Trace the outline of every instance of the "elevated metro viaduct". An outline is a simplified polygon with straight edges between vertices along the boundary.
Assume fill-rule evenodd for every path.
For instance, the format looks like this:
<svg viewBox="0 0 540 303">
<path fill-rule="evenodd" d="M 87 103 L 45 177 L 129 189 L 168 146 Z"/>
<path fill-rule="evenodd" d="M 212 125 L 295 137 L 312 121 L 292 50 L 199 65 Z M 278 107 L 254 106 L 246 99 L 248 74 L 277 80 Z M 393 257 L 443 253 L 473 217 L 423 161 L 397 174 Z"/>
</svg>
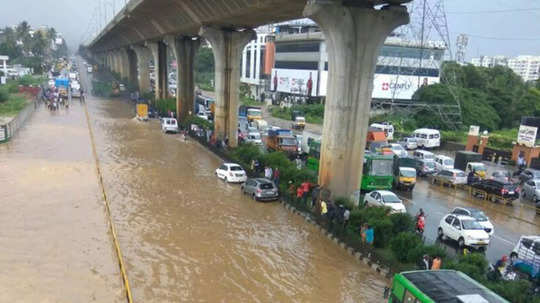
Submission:
<svg viewBox="0 0 540 303">
<path fill-rule="evenodd" d="M 237 105 L 239 96 L 240 60 L 244 46 L 257 36 L 252 29 L 261 25 L 306 17 L 310 18 L 319 24 L 327 40 L 329 69 L 320 161 L 319 184 L 329 189 L 334 197 L 339 196 L 351 197 L 359 187 L 361 178 L 376 60 L 380 49 L 387 36 L 396 28 L 409 22 L 408 10 L 402 4 L 412 0 L 131 0 L 88 46 L 92 54 L 98 62 L 133 83 L 137 83 L 142 93 L 150 90 L 150 82 L 148 70 L 150 57 L 154 63 L 156 77 L 155 98 L 163 98 L 167 92 L 167 48 L 171 49 L 177 61 L 177 115 L 181 120 L 193 112 L 194 88 L 194 58 L 202 36 L 211 44 L 215 60 L 215 82 L 216 102 L 214 126 L 217 137 L 221 139 L 228 137 L 231 146 L 237 146 Z"/>
</svg>

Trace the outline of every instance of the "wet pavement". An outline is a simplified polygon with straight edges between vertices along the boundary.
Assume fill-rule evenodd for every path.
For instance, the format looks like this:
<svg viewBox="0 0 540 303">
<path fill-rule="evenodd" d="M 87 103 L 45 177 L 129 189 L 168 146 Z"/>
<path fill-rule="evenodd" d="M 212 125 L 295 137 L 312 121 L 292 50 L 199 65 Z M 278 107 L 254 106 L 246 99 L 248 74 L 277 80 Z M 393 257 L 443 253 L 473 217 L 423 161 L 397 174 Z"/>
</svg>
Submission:
<svg viewBox="0 0 540 303">
<path fill-rule="evenodd" d="M 2 206 L 0 214 L 0 302 L 124 302 L 118 267 L 112 246 L 99 189 L 86 120 L 82 107 L 75 102 L 72 108 L 50 112 L 42 105 L 8 143 L 0 144 L 0 191 Z"/>
<path fill-rule="evenodd" d="M 214 170 L 222 161 L 193 141 L 182 142 L 177 135 L 167 135 L 160 132 L 158 121 L 140 122 L 134 119 L 134 106 L 119 100 L 105 100 L 89 97 L 87 103 L 105 188 L 110 204 L 135 302 L 383 302 L 382 291 L 389 282 L 367 266 L 359 263 L 299 216 L 290 213 L 278 203 L 257 203 L 240 194 L 239 186 L 224 183 L 214 176 Z M 123 302 L 125 298 L 99 186 L 83 106 L 76 100 L 69 109 L 51 113 L 42 106 L 11 142 L 0 146 L 1 183 L 4 206 L 0 212 L 2 250 L 0 254 L 0 302 Z M 83 71 L 83 86 L 88 87 L 88 79 Z"/>
</svg>

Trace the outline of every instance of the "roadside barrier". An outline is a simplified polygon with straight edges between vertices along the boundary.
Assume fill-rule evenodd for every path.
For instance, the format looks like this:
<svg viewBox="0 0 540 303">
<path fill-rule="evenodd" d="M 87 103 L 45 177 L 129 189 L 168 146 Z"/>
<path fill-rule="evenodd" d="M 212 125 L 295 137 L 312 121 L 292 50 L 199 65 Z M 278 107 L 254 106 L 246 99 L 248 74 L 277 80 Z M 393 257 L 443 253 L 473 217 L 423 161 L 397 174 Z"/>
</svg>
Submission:
<svg viewBox="0 0 540 303">
<path fill-rule="evenodd" d="M 125 265 L 123 260 L 123 256 L 120 248 L 116 230 L 112 219 L 109 200 L 108 200 L 105 189 L 99 161 L 97 154 L 94 137 L 91 125 L 87 107 L 86 103 L 84 103 L 84 108 L 89 132 L 90 136 L 92 151 L 94 157 L 99 184 L 101 189 L 105 206 L 107 218 L 115 249 L 122 278 L 125 289 L 127 302 L 129 303 L 133 303 L 131 291 L 127 274 Z"/>
<path fill-rule="evenodd" d="M 34 97 L 33 102 L 29 102 L 17 115 L 17 116 L 7 123 L 0 126 L 0 143 L 8 142 L 24 124 L 29 117 L 31 116 L 38 104 L 38 100 Z"/>
</svg>

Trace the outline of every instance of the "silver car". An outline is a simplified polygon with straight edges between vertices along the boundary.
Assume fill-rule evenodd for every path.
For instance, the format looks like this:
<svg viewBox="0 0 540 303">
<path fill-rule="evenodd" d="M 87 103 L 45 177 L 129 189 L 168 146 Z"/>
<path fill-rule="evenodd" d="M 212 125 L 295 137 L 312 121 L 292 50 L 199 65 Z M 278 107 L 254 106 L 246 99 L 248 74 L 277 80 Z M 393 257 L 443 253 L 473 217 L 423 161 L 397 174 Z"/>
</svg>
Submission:
<svg viewBox="0 0 540 303">
<path fill-rule="evenodd" d="M 522 193 L 522 197 L 530 199 L 535 202 L 540 202 L 540 179 L 533 179 L 528 181 L 523 184 Z"/>
<path fill-rule="evenodd" d="M 467 178 L 466 174 L 462 171 L 458 169 L 444 169 L 439 172 L 433 175 L 431 180 L 434 185 L 436 183 L 447 184 L 457 185 L 462 184 L 467 184 Z"/>
<path fill-rule="evenodd" d="M 249 178 L 243 185 L 242 183 L 241 189 L 243 193 L 251 196 L 254 200 L 258 201 L 262 201 L 277 200 L 279 197 L 279 193 L 278 189 L 273 182 L 267 179 L 263 178 Z"/>
</svg>

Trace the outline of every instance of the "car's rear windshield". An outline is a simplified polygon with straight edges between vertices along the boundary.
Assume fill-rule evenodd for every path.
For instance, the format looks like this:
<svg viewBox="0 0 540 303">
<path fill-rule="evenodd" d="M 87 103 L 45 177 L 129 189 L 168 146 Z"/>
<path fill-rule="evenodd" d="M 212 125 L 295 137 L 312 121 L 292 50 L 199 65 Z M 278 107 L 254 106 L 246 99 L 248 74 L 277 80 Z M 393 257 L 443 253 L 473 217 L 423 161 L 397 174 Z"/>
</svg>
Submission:
<svg viewBox="0 0 540 303">
<path fill-rule="evenodd" d="M 260 183 L 260 188 L 263 189 L 272 189 L 274 188 L 273 184 L 269 183 L 262 183 L 261 185 Z"/>
<path fill-rule="evenodd" d="M 432 154 L 424 154 L 423 157 L 425 159 L 434 159 L 434 155 Z"/>
<path fill-rule="evenodd" d="M 462 220 L 463 228 L 467 230 L 482 230 L 483 228 L 477 221 L 471 220 Z"/>
<path fill-rule="evenodd" d="M 232 171 L 242 171 L 243 169 L 239 166 L 231 166 L 230 169 Z"/>
</svg>

